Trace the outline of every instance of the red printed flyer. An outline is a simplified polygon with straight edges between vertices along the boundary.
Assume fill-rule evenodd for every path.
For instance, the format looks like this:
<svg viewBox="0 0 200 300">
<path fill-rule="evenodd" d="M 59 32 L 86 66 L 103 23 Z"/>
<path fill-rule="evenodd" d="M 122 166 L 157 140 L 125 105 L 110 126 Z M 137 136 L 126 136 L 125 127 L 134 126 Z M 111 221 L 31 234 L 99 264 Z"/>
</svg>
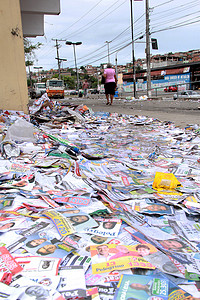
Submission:
<svg viewBox="0 0 200 300">
<path fill-rule="evenodd" d="M 23 269 L 16 261 L 11 255 L 7 249 L 5 248 L 7 247 L 0 247 L 0 272 L 8 272 L 13 274 L 13 275 L 22 271 Z"/>
</svg>

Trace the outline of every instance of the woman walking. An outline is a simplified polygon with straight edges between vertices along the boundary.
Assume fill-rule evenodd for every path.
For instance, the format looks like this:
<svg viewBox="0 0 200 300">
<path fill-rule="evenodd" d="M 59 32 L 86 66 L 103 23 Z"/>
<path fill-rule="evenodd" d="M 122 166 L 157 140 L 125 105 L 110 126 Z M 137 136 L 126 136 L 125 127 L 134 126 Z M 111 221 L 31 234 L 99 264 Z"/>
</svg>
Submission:
<svg viewBox="0 0 200 300">
<path fill-rule="evenodd" d="M 110 63 L 109 64 L 108 62 L 107 67 L 104 71 L 103 77 L 104 75 L 105 79 L 105 86 L 104 84 L 105 89 L 105 93 L 107 101 L 106 105 L 111 105 L 113 104 L 113 100 L 115 92 L 117 85 L 117 78 L 115 72 L 115 71 Z M 110 102 L 109 100 L 110 98 Z"/>
</svg>

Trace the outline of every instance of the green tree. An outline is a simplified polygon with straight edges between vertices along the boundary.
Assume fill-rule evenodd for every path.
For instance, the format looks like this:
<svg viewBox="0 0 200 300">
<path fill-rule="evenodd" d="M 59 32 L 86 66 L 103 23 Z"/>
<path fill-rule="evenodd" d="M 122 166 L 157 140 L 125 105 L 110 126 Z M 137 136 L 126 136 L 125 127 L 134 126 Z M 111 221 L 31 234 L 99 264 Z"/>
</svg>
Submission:
<svg viewBox="0 0 200 300">
<path fill-rule="evenodd" d="M 98 82 L 97 78 L 93 76 L 90 76 L 89 80 L 91 84 L 91 88 L 97 88 Z"/>
<path fill-rule="evenodd" d="M 65 84 L 68 90 L 69 89 L 75 89 L 76 84 L 75 81 L 75 77 L 69 76 L 64 76 L 63 79 Z"/>
<path fill-rule="evenodd" d="M 54 73 L 56 74 L 53 74 L 52 78 L 59 78 L 59 74 L 58 73 Z"/>
<path fill-rule="evenodd" d="M 25 65 L 28 67 L 29 71 L 29 80 L 27 82 L 28 86 L 32 86 L 33 81 L 32 80 L 31 75 L 30 66 L 33 66 L 35 59 L 36 61 L 35 50 L 39 49 L 42 45 L 42 43 L 40 43 L 32 44 L 30 40 L 26 38 L 24 38 L 23 41 L 24 41 L 24 45 L 25 61 Z"/>
</svg>

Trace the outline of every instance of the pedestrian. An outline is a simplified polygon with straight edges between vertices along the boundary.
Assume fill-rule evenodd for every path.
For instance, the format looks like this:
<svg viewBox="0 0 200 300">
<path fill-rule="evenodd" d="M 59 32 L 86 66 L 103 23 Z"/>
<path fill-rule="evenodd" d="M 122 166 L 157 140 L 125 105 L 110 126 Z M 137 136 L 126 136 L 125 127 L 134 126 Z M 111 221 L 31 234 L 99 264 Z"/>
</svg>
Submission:
<svg viewBox="0 0 200 300">
<path fill-rule="evenodd" d="M 84 91 L 84 97 L 87 97 L 88 96 L 88 92 L 89 84 L 86 78 L 85 81 L 83 83 L 82 87 Z"/>
<path fill-rule="evenodd" d="M 105 89 L 105 93 L 107 101 L 106 105 L 111 105 L 113 104 L 113 100 L 117 85 L 117 78 L 115 72 L 115 71 L 110 63 L 109 64 L 108 62 L 107 67 L 104 71 L 103 77 L 104 75 L 105 79 L 105 86 L 104 84 Z M 110 97 L 110 101 L 109 103 L 109 99 Z"/>
</svg>

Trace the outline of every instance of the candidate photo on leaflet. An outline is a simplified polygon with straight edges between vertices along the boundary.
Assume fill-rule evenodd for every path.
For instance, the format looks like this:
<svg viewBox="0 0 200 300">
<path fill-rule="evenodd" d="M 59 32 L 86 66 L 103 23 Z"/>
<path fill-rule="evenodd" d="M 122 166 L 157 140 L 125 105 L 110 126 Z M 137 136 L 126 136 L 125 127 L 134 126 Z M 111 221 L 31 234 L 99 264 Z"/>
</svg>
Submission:
<svg viewBox="0 0 200 300">
<path fill-rule="evenodd" d="M 95 264 L 109 261 L 111 257 L 114 254 L 110 254 L 109 251 L 109 247 L 106 245 L 100 245 L 96 247 L 97 253 L 96 255 L 92 257 L 92 263 Z"/>
<path fill-rule="evenodd" d="M 107 221 L 108 222 L 103 222 L 103 225 L 102 225 L 104 229 L 112 229 L 116 226 L 117 222 L 113 222 Z"/>
<path fill-rule="evenodd" d="M 13 227 L 15 224 L 14 222 L 9 222 L 0 226 L 0 231 L 5 230 L 7 230 Z"/>
<path fill-rule="evenodd" d="M 42 262 L 42 269 L 48 269 L 51 265 L 51 261 L 46 260 Z"/>
<path fill-rule="evenodd" d="M 139 255 L 143 257 L 144 256 L 146 256 L 150 254 L 150 249 L 148 245 L 142 244 L 140 244 L 136 246 L 136 251 L 137 251 Z"/>
<path fill-rule="evenodd" d="M 145 284 L 135 283 L 131 283 L 130 286 L 131 289 L 134 289 L 138 291 L 143 291 L 149 296 L 151 296 L 152 295 L 151 290 L 152 290 L 153 280 L 150 280 L 149 283 L 148 283 L 144 285 Z"/>
<path fill-rule="evenodd" d="M 117 244 L 116 249 L 118 252 L 116 254 L 112 255 L 110 259 L 113 260 L 111 259 L 115 259 L 126 256 L 137 256 L 137 257 L 141 255 L 136 251 L 130 251 L 126 246 L 122 245 L 118 245 Z"/>
<path fill-rule="evenodd" d="M 76 216 L 67 217 L 72 224 L 74 226 L 82 224 L 88 221 L 89 219 L 89 217 L 85 215 L 74 215 Z"/>
<path fill-rule="evenodd" d="M 192 249 L 183 242 L 179 240 L 173 239 L 167 239 L 169 240 L 165 240 L 159 241 L 160 245 L 167 250 L 179 252 L 184 252 L 186 253 L 191 252 Z"/>
<path fill-rule="evenodd" d="M 100 236 L 97 235 L 95 235 L 91 237 L 91 241 L 96 244 L 101 244 L 105 243 L 105 241 L 109 238 Z"/>
<path fill-rule="evenodd" d="M 141 256 L 146 260 L 153 264 L 154 266 L 158 267 L 164 272 L 171 273 L 169 274 L 174 274 L 178 273 L 178 270 L 174 264 L 174 263 L 169 260 L 169 258 L 167 262 L 166 259 L 165 254 L 160 251 L 158 251 L 151 253 L 151 251 L 148 245 L 142 244 L 136 246 L 136 249 Z"/>
<path fill-rule="evenodd" d="M 36 253 L 41 255 L 44 256 L 49 254 L 53 254 L 57 248 L 56 245 L 51 244 L 47 244 L 49 245 L 46 245 L 40 248 L 36 251 Z"/>
<path fill-rule="evenodd" d="M 39 239 L 34 239 L 30 241 L 29 240 L 26 244 L 27 247 L 31 248 L 38 247 L 36 246 L 40 245 L 46 241 L 48 240 L 45 238 L 41 238 Z"/>
<path fill-rule="evenodd" d="M 31 286 L 26 289 L 25 291 L 25 295 L 27 295 L 31 297 L 30 299 L 44 300 L 48 300 L 49 298 L 49 291 L 45 289 L 41 286 L 37 285 L 33 286 Z"/>
<path fill-rule="evenodd" d="M 151 204 L 142 209 L 142 211 L 146 211 L 157 212 L 168 211 L 169 209 L 170 208 L 164 205 L 156 204 Z"/>
</svg>

